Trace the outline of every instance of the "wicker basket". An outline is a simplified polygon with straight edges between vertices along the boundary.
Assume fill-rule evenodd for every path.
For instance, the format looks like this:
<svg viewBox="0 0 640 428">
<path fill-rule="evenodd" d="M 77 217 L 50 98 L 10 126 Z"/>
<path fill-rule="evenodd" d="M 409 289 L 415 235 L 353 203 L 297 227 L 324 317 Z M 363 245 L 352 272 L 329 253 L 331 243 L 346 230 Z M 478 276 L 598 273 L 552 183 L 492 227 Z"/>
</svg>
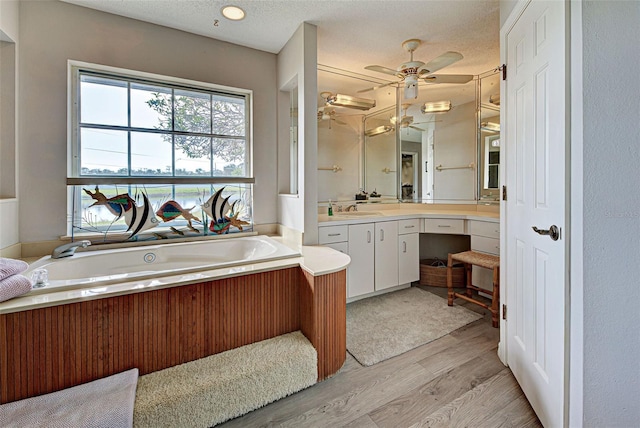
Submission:
<svg viewBox="0 0 640 428">
<path fill-rule="evenodd" d="M 420 261 L 420 285 L 434 286 L 439 287 L 447 287 L 447 274 L 446 261 L 435 259 L 424 259 Z M 465 270 L 463 264 L 457 264 L 453 265 L 452 280 L 453 287 L 466 287 L 465 276 Z"/>
</svg>

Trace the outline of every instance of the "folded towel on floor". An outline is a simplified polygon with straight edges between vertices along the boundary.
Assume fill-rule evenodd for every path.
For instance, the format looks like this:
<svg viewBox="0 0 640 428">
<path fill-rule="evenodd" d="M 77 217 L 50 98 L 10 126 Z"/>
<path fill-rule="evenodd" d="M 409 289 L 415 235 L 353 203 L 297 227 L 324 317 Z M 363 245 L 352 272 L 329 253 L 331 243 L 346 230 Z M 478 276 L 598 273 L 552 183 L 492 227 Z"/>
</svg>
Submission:
<svg viewBox="0 0 640 428">
<path fill-rule="evenodd" d="M 138 376 L 138 369 L 134 368 L 111 376 L 55 392 L 0 405 L 0 426 L 10 428 L 36 427 L 55 428 L 83 427 L 88 428 L 130 428 L 133 424 L 133 414 Z"/>
<path fill-rule="evenodd" d="M 8 277 L 0 281 L 0 302 L 2 302 L 29 292 L 31 289 L 31 281 L 26 277 L 20 274 L 16 274 Z"/>
<path fill-rule="evenodd" d="M 24 261 L 6 258 L 0 258 L 0 281 L 12 275 L 19 274 L 23 272 L 28 269 L 28 264 Z"/>
</svg>

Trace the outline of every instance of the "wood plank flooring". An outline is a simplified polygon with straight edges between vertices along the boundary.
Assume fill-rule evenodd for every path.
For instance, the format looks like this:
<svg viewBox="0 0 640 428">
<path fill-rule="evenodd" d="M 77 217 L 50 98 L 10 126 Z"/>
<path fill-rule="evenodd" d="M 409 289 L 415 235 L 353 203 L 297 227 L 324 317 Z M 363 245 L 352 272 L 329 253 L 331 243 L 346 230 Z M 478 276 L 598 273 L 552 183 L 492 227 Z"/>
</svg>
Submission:
<svg viewBox="0 0 640 428">
<path fill-rule="evenodd" d="M 286 427 L 356 427 L 360 428 L 413 427 L 542 427 L 540 423 L 509 369 L 500 362 L 497 356 L 499 330 L 491 326 L 490 311 L 458 299 L 456 303 L 476 312 L 484 314 L 483 318 L 430 343 L 370 367 L 363 367 L 348 353 L 346 363 L 335 376 L 312 387 L 221 425 L 222 428 L 279 426 Z M 446 288 L 420 287 L 446 298 Z"/>
</svg>

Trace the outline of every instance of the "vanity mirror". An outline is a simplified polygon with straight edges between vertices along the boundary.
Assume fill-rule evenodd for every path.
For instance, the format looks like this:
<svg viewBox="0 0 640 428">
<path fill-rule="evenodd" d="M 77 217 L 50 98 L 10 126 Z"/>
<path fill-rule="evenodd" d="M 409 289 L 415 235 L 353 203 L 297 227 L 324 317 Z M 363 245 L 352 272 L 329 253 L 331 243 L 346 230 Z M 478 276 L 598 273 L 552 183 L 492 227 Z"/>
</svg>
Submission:
<svg viewBox="0 0 640 428">
<path fill-rule="evenodd" d="M 435 203 L 475 203 L 477 195 L 477 116 L 476 79 L 464 84 L 421 84 L 418 98 L 405 101 L 401 89 L 391 82 L 360 74 L 325 66 L 318 66 L 318 202 L 325 203 L 329 200 L 352 201 L 362 188 L 370 194 L 375 191 L 381 198 L 368 201 L 397 201 Z M 327 94 L 339 94 L 364 98 L 375 101 L 375 106 L 365 110 L 327 104 Z M 383 86 L 366 92 L 358 92 L 373 86 Z"/>
<path fill-rule="evenodd" d="M 500 153 L 500 73 L 498 69 L 479 75 L 478 84 L 478 166 L 478 188 L 479 202 L 486 204 L 499 204 L 499 185 L 500 179 L 499 175 Z"/>
<path fill-rule="evenodd" d="M 380 196 L 370 197 L 372 201 L 376 198 L 397 199 L 398 190 L 397 185 L 398 168 L 397 149 L 397 133 L 396 128 L 390 119 L 396 116 L 396 109 L 394 104 L 382 110 L 364 117 L 364 188 L 372 195 Z"/>
</svg>

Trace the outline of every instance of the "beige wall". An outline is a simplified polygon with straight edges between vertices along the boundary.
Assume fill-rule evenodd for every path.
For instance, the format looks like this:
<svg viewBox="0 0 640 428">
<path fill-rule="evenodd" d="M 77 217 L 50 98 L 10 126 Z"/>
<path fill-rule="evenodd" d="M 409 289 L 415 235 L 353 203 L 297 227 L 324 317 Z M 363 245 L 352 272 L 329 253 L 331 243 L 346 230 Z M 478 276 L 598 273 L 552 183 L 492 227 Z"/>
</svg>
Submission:
<svg viewBox="0 0 640 428">
<path fill-rule="evenodd" d="M 303 22 L 277 56 L 277 88 L 285 88 L 293 79 L 297 79 L 298 91 L 298 132 L 299 136 L 298 151 L 298 191 L 297 195 L 279 194 L 278 223 L 288 228 L 304 233 L 303 242 L 308 245 L 317 244 L 317 156 L 318 144 L 316 119 L 317 107 L 317 28 L 313 25 Z M 287 127 L 283 125 L 280 129 L 280 143 L 286 146 L 289 136 Z M 279 115 L 289 116 L 289 102 L 278 104 Z"/>
<path fill-rule="evenodd" d="M 276 223 L 276 55 L 243 47 L 139 21 L 56 1 L 28 1 L 20 3 L 20 38 L 23 47 L 20 60 L 19 143 L 20 239 L 23 243 L 54 239 L 66 233 L 67 99 L 67 60 L 71 59 L 253 90 L 253 120 L 254 174 L 256 181 L 254 188 L 254 216 L 256 224 Z"/>
<path fill-rule="evenodd" d="M 16 150 L 17 146 L 17 110 L 16 106 L 18 79 L 17 69 L 18 61 L 19 18 L 18 17 L 19 5 L 18 1 L 0 0 L 0 251 L 14 245 L 19 242 L 19 227 Z"/>
</svg>

